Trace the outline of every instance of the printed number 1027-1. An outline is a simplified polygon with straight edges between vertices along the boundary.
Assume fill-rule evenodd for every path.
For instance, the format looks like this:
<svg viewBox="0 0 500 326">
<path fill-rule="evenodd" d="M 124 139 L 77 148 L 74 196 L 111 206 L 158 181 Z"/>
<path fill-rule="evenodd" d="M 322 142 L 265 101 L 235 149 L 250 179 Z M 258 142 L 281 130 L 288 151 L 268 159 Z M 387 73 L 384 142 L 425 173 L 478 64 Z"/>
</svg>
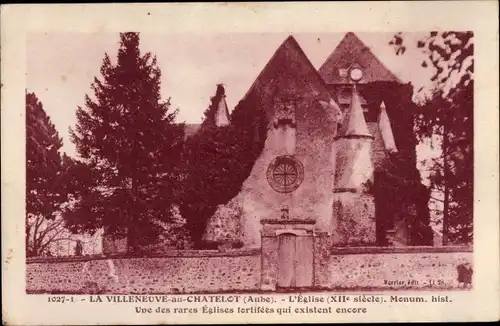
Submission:
<svg viewBox="0 0 500 326">
<path fill-rule="evenodd" d="M 59 303 L 74 302 L 74 298 L 73 297 L 61 296 L 49 296 L 48 298 L 48 302 L 53 303 Z"/>
</svg>

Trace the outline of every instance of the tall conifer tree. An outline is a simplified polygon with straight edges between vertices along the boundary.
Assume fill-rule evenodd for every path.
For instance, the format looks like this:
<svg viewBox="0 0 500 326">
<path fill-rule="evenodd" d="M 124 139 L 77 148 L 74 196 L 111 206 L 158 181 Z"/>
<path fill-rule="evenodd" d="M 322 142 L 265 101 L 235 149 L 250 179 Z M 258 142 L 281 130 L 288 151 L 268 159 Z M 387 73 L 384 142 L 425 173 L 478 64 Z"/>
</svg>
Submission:
<svg viewBox="0 0 500 326">
<path fill-rule="evenodd" d="M 51 122 L 42 105 L 34 93 L 26 93 L 26 149 L 27 153 L 26 180 L 27 210 L 27 214 L 42 215 L 48 218 L 53 218 L 62 200 L 62 195 L 59 191 L 57 180 L 60 179 L 62 160 L 58 150 L 62 147 L 62 140 L 54 126 Z"/>
<path fill-rule="evenodd" d="M 25 228 L 27 256 L 35 256 L 40 254 L 44 244 L 51 240 L 45 237 L 48 220 L 54 220 L 66 198 L 63 181 L 64 177 L 63 161 L 59 152 L 62 145 L 62 140 L 39 100 L 34 93 L 26 93 L 26 213 Z"/>
<path fill-rule="evenodd" d="M 93 97 L 85 96 L 85 107 L 79 107 L 77 111 L 77 123 L 74 130 L 70 130 L 72 139 L 87 168 L 77 166 L 76 178 L 81 189 L 74 209 L 66 217 L 73 229 L 93 230 L 103 226 L 108 234 L 126 234 L 130 251 L 136 252 L 141 245 L 153 243 L 161 229 L 153 220 L 158 219 L 167 222 L 171 217 L 171 205 L 175 201 L 178 178 L 177 168 L 181 153 L 184 134 L 184 125 L 174 123 L 177 112 L 170 109 L 170 101 L 161 101 L 160 86 L 161 73 L 155 56 L 150 53 L 141 54 L 139 48 L 139 33 L 121 33 L 117 62 L 113 64 L 106 53 L 101 68 L 102 79 L 95 78 L 92 85 Z"/>
</svg>

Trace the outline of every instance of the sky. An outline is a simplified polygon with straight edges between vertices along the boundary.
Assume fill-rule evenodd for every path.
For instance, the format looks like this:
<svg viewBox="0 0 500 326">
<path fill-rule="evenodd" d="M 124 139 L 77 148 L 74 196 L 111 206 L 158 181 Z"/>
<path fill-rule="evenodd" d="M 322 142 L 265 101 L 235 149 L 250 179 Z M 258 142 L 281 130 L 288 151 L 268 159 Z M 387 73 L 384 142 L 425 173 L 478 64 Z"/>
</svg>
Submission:
<svg viewBox="0 0 500 326">
<path fill-rule="evenodd" d="M 230 112 L 248 90 L 258 75 L 280 45 L 289 35 L 285 33 L 165 34 L 140 33 L 140 53 L 150 52 L 155 55 L 162 74 L 162 96 L 164 100 L 171 98 L 172 107 L 179 109 L 177 122 L 200 123 L 211 98 L 215 93 L 217 83 L 225 84 L 228 105 Z M 75 127 L 77 107 L 83 105 L 85 94 L 92 94 L 90 86 L 95 77 L 100 77 L 100 67 L 106 52 L 115 64 L 119 43 L 119 33 L 45 33 L 41 34 L 29 34 L 27 38 L 27 57 L 26 86 L 28 91 L 36 93 L 63 140 L 62 151 L 71 156 L 77 156 L 69 137 L 69 127 Z M 411 82 L 417 91 L 421 86 L 429 90 L 432 71 L 421 66 L 424 55 L 415 45 L 427 33 L 404 33 L 407 51 L 401 56 L 397 56 L 393 47 L 388 44 L 394 33 L 355 33 L 385 66 L 404 82 Z M 341 41 L 345 33 L 305 33 L 293 35 L 313 65 L 318 69 Z M 417 161 L 439 156 L 440 152 L 428 144 L 417 145 Z M 423 183 L 429 185 L 429 168 L 427 164 L 418 163 Z"/>
<path fill-rule="evenodd" d="M 228 105 L 231 110 L 243 96 L 279 46 L 290 35 L 283 33 L 170 34 L 154 34 L 140 33 L 140 48 L 142 53 L 149 52 L 155 54 L 162 73 L 162 96 L 165 100 L 170 96 L 173 108 L 179 108 L 178 122 L 199 123 L 211 97 L 215 94 L 216 84 L 221 83 L 225 85 Z M 115 63 L 119 44 L 119 33 L 44 33 L 42 34 L 29 34 L 27 38 L 27 62 L 26 83 L 28 92 L 34 92 L 40 100 L 63 140 L 62 151 L 71 156 L 75 156 L 75 149 L 69 138 L 69 127 L 76 125 L 76 109 L 84 104 L 84 94 L 91 94 L 91 84 L 95 76 L 100 77 L 100 66 L 106 52 Z M 389 69 L 404 82 L 412 82 L 416 89 L 428 85 L 431 72 L 420 65 L 424 56 L 421 51 L 413 46 L 424 34 L 414 33 L 405 34 L 409 47 L 404 56 L 396 56 L 394 49 L 388 43 L 392 37 L 393 33 L 355 33 Z M 305 34 L 293 34 L 313 65 L 318 69 L 343 38 L 344 33 L 309 33 Z"/>
</svg>

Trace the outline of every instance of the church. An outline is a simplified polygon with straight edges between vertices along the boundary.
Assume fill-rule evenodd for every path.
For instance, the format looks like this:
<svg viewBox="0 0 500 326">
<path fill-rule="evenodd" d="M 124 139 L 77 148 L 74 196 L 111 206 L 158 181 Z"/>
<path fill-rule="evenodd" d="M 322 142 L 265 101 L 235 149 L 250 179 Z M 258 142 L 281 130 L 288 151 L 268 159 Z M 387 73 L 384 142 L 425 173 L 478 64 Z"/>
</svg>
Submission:
<svg viewBox="0 0 500 326">
<path fill-rule="evenodd" d="M 412 116 L 412 85 L 403 83 L 385 67 L 363 42 L 353 33 L 348 33 L 318 70 L 315 69 L 295 39 L 291 36 L 284 41 L 263 69 L 245 96 L 257 96 L 263 100 L 269 123 L 264 147 L 241 191 L 230 203 L 218 208 L 223 214 L 216 213 L 209 222 L 205 236 L 207 240 L 219 241 L 240 239 L 245 247 L 260 247 L 262 220 L 287 219 L 293 221 L 314 220 L 314 230 L 328 232 L 336 246 L 409 245 L 431 245 L 432 239 L 425 190 L 416 167 L 415 141 Z M 216 116 L 216 123 L 221 126 L 229 123 L 227 104 L 222 96 Z M 377 171 L 388 170 L 399 171 L 392 179 L 402 179 L 400 188 L 389 178 L 377 178 Z M 380 182 L 399 190 L 393 193 L 397 198 L 384 198 L 384 189 L 379 187 Z M 240 207 L 238 216 L 231 215 L 228 206 Z"/>
<path fill-rule="evenodd" d="M 239 243 L 244 248 L 260 248 L 264 224 L 272 223 L 300 224 L 305 221 L 312 225 L 311 232 L 326 232 L 335 246 L 405 246 L 432 245 L 432 230 L 429 224 L 428 197 L 427 188 L 421 184 L 419 172 L 416 167 L 415 136 L 413 132 L 412 102 L 413 86 L 399 81 L 354 33 L 347 33 L 338 45 L 317 71 L 293 36 L 289 36 L 279 47 L 253 83 L 244 97 L 259 97 L 265 108 L 268 124 L 264 148 L 254 164 L 249 177 L 244 181 L 240 192 L 225 205 L 221 205 L 209 220 L 203 240 L 223 244 Z M 221 95 L 214 120 L 217 126 L 226 126 L 231 122 L 223 86 L 218 85 Z M 187 138 L 199 129 L 199 125 L 186 125 Z"/>
</svg>

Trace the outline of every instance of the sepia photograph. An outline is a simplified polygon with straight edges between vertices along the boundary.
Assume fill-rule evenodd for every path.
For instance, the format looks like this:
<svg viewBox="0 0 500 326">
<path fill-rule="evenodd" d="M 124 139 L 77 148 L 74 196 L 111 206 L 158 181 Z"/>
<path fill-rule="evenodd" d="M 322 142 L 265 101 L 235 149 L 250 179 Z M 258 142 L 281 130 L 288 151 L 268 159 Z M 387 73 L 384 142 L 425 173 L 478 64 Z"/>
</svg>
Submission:
<svg viewBox="0 0 500 326">
<path fill-rule="evenodd" d="M 482 1 L 375 1 L 139 4 L 1 5 L 1 26 L 2 278 L 2 323 L 8 325 L 83 325 L 440 322 L 496 321 L 500 319 L 499 99 L 498 2 Z"/>
<path fill-rule="evenodd" d="M 31 294 L 113 294 L 230 293 L 471 289 L 473 270 L 473 191 L 474 33 L 469 31 L 306 33 L 222 33 L 209 36 L 129 32 L 115 33 L 30 33 L 26 41 L 26 293 Z"/>
</svg>

